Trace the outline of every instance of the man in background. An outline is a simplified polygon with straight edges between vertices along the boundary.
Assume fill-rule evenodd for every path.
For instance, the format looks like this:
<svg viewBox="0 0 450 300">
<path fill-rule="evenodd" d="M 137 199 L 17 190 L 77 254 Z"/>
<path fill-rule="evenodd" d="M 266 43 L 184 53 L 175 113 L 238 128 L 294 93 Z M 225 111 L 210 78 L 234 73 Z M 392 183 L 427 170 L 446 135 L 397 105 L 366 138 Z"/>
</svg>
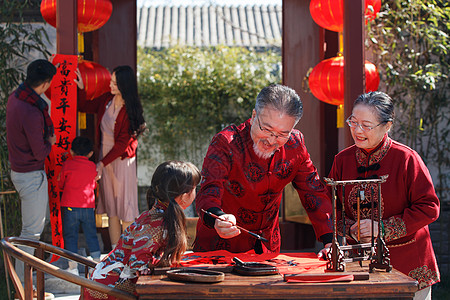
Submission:
<svg viewBox="0 0 450 300">
<path fill-rule="evenodd" d="M 20 237 L 39 240 L 45 224 L 46 213 L 48 208 L 48 186 L 46 174 L 44 168 L 44 162 L 56 140 L 53 123 L 49 115 L 47 102 L 39 96 L 50 87 L 53 77 L 56 73 L 56 67 L 47 60 L 39 59 L 30 63 L 28 67 L 25 81 L 9 96 L 6 111 L 7 144 L 11 169 L 11 178 L 16 190 L 18 191 L 21 202 L 22 228 Z M 24 272 L 23 261 L 16 260 L 16 272 L 23 283 Z M 23 250 L 33 255 L 34 248 L 22 247 Z M 48 293 L 46 299 L 50 298 Z"/>
</svg>

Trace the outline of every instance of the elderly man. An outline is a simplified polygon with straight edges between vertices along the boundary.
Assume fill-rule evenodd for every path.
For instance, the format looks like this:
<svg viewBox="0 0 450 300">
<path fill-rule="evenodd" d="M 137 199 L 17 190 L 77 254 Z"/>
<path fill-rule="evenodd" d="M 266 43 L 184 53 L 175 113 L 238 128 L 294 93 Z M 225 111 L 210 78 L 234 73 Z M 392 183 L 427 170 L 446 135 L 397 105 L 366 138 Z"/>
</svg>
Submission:
<svg viewBox="0 0 450 300">
<path fill-rule="evenodd" d="M 306 149 L 303 134 L 294 128 L 303 114 L 302 102 L 295 91 L 288 87 L 280 85 L 271 85 L 262 89 L 257 97 L 255 108 L 250 119 L 238 126 L 232 125 L 224 129 L 213 138 L 205 157 L 202 172 L 203 177 L 200 191 L 196 199 L 196 208 L 201 219 L 198 223 L 194 251 L 228 250 L 235 253 L 253 250 L 257 253 L 279 252 L 281 243 L 278 214 L 284 187 L 291 182 L 297 191 L 312 223 L 317 237 L 325 245 L 331 242 L 332 237 L 330 200 L 326 187 L 321 181 Z M 267 240 L 262 242 L 251 235 L 241 232 L 235 224 L 258 234 Z M 202 210 L 215 214 L 219 219 L 213 218 Z"/>
</svg>

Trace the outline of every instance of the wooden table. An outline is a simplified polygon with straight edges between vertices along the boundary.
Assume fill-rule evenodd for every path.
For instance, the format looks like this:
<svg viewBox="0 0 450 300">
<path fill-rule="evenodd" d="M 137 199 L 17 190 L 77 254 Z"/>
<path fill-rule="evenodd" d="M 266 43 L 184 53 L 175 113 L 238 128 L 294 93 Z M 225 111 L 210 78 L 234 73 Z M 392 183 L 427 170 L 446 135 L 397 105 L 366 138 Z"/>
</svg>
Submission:
<svg viewBox="0 0 450 300">
<path fill-rule="evenodd" d="M 391 298 L 412 299 L 417 289 L 417 282 L 396 270 L 389 272 L 375 270 L 374 273 L 370 273 L 369 280 L 345 282 L 315 283 L 286 283 L 281 275 L 259 276 L 243 276 L 232 273 L 226 273 L 224 281 L 217 283 L 198 283 L 178 282 L 170 280 L 164 275 L 142 276 L 138 278 L 136 289 L 140 299 L 313 299 L 348 298 Z M 362 268 L 356 263 L 347 263 L 346 272 L 368 272 L 368 267 L 364 266 Z"/>
</svg>

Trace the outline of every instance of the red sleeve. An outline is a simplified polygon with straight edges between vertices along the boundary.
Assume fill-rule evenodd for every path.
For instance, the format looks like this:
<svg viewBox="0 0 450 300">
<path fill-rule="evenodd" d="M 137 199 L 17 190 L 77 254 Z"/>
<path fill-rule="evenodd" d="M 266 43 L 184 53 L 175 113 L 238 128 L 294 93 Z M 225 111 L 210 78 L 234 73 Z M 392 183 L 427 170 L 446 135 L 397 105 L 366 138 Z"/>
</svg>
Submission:
<svg viewBox="0 0 450 300">
<path fill-rule="evenodd" d="M 394 240 L 412 234 L 421 228 L 433 222 L 439 217 L 440 203 L 435 191 L 429 171 L 420 157 L 414 150 L 412 154 L 406 158 L 404 174 L 405 174 L 406 186 L 409 188 L 406 194 L 407 196 L 408 207 L 405 208 L 402 214 L 392 216 L 383 221 L 385 229 L 385 237 L 386 241 Z"/>
<path fill-rule="evenodd" d="M 43 161 L 49 154 L 51 152 L 52 146 L 47 140 L 43 138 L 44 126 L 44 120 L 41 112 L 37 110 L 29 110 L 30 115 L 23 119 L 23 131 L 26 136 L 30 146 L 32 153 L 33 157 L 38 161 Z"/>
<path fill-rule="evenodd" d="M 213 207 L 222 208 L 221 201 L 224 191 L 224 183 L 231 169 L 230 163 L 231 159 L 227 156 L 230 152 L 227 148 L 227 144 L 222 139 L 224 138 L 218 133 L 212 140 L 204 160 L 202 170 L 202 185 L 196 199 L 196 208 L 199 216 L 202 216 L 201 209 L 207 210 Z"/>
<path fill-rule="evenodd" d="M 102 160 L 104 167 L 125 153 L 128 146 L 134 143 L 135 139 L 130 135 L 129 130 L 130 125 L 128 117 L 127 118 L 125 107 L 123 107 L 116 120 L 116 124 L 114 129 L 119 131 L 114 133 L 114 145 L 111 150 L 107 153 Z"/>
<path fill-rule="evenodd" d="M 92 100 L 87 100 L 86 98 L 86 94 L 85 90 L 82 90 L 78 89 L 77 92 L 77 96 L 78 100 L 77 103 L 78 107 L 78 111 L 88 113 L 98 113 L 101 107 L 106 105 L 106 103 L 104 103 L 108 101 L 113 98 L 112 97 L 111 93 L 106 93 Z"/>
</svg>

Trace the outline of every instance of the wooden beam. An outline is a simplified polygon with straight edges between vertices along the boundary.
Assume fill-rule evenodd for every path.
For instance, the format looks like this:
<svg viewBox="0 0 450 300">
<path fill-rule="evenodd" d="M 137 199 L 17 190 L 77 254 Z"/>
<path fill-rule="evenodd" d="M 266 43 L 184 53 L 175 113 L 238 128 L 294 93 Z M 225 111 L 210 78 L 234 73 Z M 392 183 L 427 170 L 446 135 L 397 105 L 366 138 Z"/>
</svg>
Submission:
<svg viewBox="0 0 450 300">
<path fill-rule="evenodd" d="M 57 54 L 73 55 L 78 55 L 77 26 L 77 0 L 57 0 L 56 8 L 57 10 L 56 18 L 57 30 Z"/>
<path fill-rule="evenodd" d="M 107 23 L 98 30 L 94 36 L 98 40 L 93 46 L 93 59 L 111 71 L 116 67 L 122 65 L 129 65 L 136 71 L 137 59 L 137 27 L 136 23 L 137 13 L 137 7 L 136 0 L 112 0 L 113 8 L 112 14 Z"/>
<path fill-rule="evenodd" d="M 344 74 L 345 81 L 344 84 L 344 102 L 345 118 L 351 115 L 353 103 L 360 94 L 364 93 L 365 89 L 365 80 L 364 63 L 365 59 L 364 54 L 365 23 L 364 16 L 364 0 L 344 0 L 344 55 L 345 59 Z M 353 140 L 350 132 L 348 128 L 343 128 L 343 138 L 340 142 L 339 148 L 342 149 L 353 144 Z"/>
<path fill-rule="evenodd" d="M 325 136 L 324 124 L 323 120 L 324 116 L 324 103 L 315 98 L 311 93 L 307 92 L 304 88 L 307 73 L 310 68 L 314 68 L 320 61 L 323 56 L 323 36 L 321 36 L 322 29 L 313 21 L 309 9 L 310 0 L 283 0 L 282 37 L 282 82 L 297 92 L 303 103 L 303 115 L 296 127 L 303 133 L 308 151 L 314 164 L 321 175 L 325 173 L 324 168 L 324 152 L 323 143 Z"/>
</svg>

